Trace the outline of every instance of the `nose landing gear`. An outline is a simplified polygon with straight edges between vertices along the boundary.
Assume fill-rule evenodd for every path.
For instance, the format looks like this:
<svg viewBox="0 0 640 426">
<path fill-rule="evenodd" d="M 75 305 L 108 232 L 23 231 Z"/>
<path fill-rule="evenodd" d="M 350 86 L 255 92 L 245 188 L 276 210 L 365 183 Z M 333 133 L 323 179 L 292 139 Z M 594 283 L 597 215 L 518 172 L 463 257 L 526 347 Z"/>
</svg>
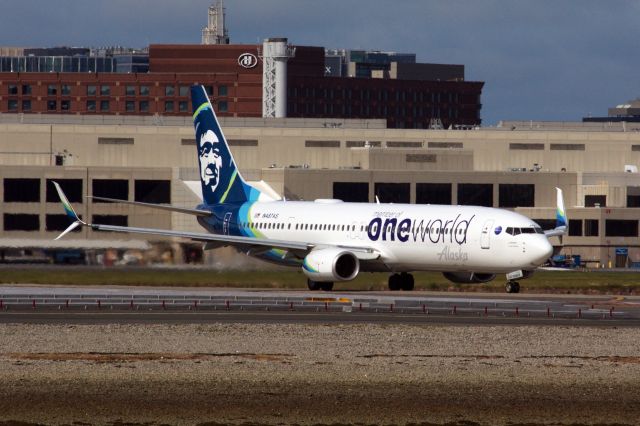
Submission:
<svg viewBox="0 0 640 426">
<path fill-rule="evenodd" d="M 506 292 L 509 293 L 519 293 L 520 289 L 520 286 L 518 282 L 514 281 L 508 281 L 505 286 Z"/>
</svg>

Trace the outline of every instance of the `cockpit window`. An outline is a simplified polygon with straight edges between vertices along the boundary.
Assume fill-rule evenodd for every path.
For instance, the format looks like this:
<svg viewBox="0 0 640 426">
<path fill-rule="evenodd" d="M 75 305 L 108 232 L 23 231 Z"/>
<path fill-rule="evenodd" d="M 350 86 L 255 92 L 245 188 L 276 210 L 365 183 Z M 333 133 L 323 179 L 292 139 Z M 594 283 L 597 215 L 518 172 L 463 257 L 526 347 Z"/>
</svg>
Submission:
<svg viewBox="0 0 640 426">
<path fill-rule="evenodd" d="M 536 227 L 507 227 L 506 229 L 506 233 L 507 233 L 514 236 L 521 234 L 544 234 L 544 232 L 540 227 L 534 226 Z"/>
</svg>

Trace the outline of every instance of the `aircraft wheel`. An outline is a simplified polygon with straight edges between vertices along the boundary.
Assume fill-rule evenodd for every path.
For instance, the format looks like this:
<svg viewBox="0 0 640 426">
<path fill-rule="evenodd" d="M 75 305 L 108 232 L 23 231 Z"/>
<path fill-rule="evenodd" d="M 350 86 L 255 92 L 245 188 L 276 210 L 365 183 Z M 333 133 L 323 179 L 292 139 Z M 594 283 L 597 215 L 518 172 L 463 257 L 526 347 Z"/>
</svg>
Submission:
<svg viewBox="0 0 640 426">
<path fill-rule="evenodd" d="M 332 291 L 334 283 L 332 282 L 321 282 L 320 285 L 321 290 L 326 291 Z"/>
<path fill-rule="evenodd" d="M 389 276 L 388 283 L 389 290 L 393 291 L 397 291 L 401 289 L 402 281 L 401 276 L 398 274 L 391 274 L 393 275 Z"/>
<path fill-rule="evenodd" d="M 507 293 L 519 293 L 520 289 L 520 286 L 518 282 L 514 282 L 508 281 L 505 287 Z"/>
<path fill-rule="evenodd" d="M 315 291 L 320 290 L 321 286 L 321 283 L 314 281 L 313 281 L 310 279 L 307 280 L 308 289 L 312 291 Z"/>
<path fill-rule="evenodd" d="M 403 273 L 400 275 L 401 281 L 401 289 L 405 291 L 411 291 L 415 288 L 414 287 L 415 284 L 413 275 L 408 273 Z"/>
</svg>

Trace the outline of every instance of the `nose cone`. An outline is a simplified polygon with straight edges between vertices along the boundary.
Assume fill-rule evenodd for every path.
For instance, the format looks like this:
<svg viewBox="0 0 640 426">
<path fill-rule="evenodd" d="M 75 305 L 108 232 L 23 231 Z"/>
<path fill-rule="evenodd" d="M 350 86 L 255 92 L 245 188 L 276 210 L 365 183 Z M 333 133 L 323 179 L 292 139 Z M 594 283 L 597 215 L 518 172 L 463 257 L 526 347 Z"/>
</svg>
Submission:
<svg viewBox="0 0 640 426">
<path fill-rule="evenodd" d="M 528 252 L 530 253 L 531 257 L 531 265 L 536 267 L 541 265 L 549 259 L 553 253 L 553 247 L 550 243 L 547 237 L 541 235 L 535 244 L 531 244 L 528 248 Z"/>
</svg>

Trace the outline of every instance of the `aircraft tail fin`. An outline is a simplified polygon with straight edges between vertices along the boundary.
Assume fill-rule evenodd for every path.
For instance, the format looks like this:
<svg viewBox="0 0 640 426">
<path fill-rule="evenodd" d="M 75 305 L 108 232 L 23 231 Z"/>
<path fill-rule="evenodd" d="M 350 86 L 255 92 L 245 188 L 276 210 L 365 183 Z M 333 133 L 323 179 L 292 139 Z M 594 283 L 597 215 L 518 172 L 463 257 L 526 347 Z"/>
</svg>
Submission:
<svg viewBox="0 0 640 426">
<path fill-rule="evenodd" d="M 222 131 L 204 87 L 200 85 L 193 85 L 191 89 L 194 125 L 203 198 L 205 204 L 210 205 L 225 203 L 241 203 L 257 200 L 262 193 L 245 182 L 238 169 L 226 139 Z"/>
</svg>

